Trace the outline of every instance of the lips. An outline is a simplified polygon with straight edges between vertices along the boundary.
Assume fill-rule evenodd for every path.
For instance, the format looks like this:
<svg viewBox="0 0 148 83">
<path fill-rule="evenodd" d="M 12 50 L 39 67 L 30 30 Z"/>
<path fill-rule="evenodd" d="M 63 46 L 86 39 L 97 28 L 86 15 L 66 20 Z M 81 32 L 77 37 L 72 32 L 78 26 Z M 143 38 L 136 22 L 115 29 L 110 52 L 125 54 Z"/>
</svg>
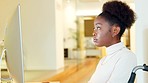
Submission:
<svg viewBox="0 0 148 83">
<path fill-rule="evenodd" d="M 97 42 L 98 39 L 94 38 L 93 37 L 93 42 Z"/>
</svg>

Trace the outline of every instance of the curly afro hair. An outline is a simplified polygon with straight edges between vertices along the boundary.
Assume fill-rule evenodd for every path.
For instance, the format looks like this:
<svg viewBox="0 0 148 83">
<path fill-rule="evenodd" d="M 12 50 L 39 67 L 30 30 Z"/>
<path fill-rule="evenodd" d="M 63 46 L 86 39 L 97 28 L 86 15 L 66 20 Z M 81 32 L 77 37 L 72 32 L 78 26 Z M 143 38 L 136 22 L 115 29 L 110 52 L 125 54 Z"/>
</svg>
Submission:
<svg viewBox="0 0 148 83">
<path fill-rule="evenodd" d="M 134 12 L 126 3 L 119 1 L 111 1 L 107 2 L 103 5 L 102 12 L 99 16 L 101 16 L 105 18 L 111 25 L 117 24 L 119 25 L 121 29 L 119 34 L 120 38 L 124 32 L 126 28 L 130 28 L 135 21 L 136 20 L 136 16 Z"/>
</svg>

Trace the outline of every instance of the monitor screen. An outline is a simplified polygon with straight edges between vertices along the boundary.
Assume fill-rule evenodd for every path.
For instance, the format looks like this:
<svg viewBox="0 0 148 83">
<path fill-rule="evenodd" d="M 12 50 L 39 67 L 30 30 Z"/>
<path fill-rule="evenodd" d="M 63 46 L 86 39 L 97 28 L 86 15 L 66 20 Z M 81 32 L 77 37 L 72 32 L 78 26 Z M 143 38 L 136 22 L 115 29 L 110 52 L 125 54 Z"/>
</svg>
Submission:
<svg viewBox="0 0 148 83">
<path fill-rule="evenodd" d="M 21 23 L 20 12 L 20 5 L 18 5 L 8 24 L 7 25 L 5 34 L 4 43 L 6 50 L 6 62 L 8 70 L 10 74 L 10 75 L 15 83 L 24 83 L 24 69 L 23 56 L 22 41 Z"/>
</svg>

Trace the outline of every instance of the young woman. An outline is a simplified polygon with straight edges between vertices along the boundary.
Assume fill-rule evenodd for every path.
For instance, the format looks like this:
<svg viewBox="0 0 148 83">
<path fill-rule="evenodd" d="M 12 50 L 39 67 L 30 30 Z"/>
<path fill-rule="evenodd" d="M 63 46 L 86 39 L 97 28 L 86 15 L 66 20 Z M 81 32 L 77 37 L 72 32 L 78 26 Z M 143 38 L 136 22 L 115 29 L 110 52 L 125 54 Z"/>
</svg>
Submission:
<svg viewBox="0 0 148 83">
<path fill-rule="evenodd" d="M 102 13 L 97 16 L 94 22 L 94 29 L 93 36 L 93 40 L 96 46 L 105 46 L 107 51 L 107 56 L 103 57 L 98 64 L 96 70 L 90 79 L 89 83 L 127 83 L 129 79 L 133 68 L 137 65 L 136 57 L 137 56 L 128 49 L 126 47 L 121 41 L 121 37 L 124 32 L 126 28 L 130 28 L 135 21 L 135 14 L 133 11 L 127 4 L 120 1 L 109 1 L 104 4 L 102 10 L 103 10 Z"/>
</svg>

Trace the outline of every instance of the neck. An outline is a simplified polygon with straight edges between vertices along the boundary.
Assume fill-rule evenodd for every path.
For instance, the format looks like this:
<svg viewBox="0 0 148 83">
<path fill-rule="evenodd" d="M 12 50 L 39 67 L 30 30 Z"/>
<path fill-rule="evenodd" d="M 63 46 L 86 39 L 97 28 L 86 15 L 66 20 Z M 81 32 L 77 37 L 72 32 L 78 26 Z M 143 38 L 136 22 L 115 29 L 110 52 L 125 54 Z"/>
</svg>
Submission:
<svg viewBox="0 0 148 83">
<path fill-rule="evenodd" d="M 117 39 L 116 40 L 112 40 L 110 44 L 108 45 L 105 46 L 108 47 L 117 43 L 121 42 L 121 40 Z"/>
</svg>

